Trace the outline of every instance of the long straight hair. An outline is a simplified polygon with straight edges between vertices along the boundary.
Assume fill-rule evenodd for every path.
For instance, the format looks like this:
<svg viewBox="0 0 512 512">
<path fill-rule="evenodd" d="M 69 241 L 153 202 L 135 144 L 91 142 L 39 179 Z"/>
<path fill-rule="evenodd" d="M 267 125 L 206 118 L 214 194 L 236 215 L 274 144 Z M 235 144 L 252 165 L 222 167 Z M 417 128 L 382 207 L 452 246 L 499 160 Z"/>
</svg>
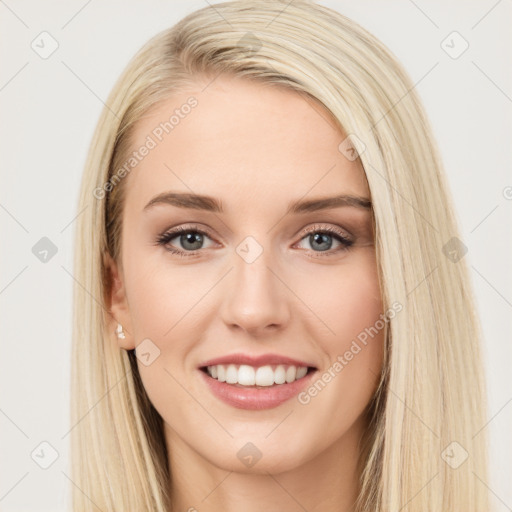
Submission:
<svg viewBox="0 0 512 512">
<path fill-rule="evenodd" d="M 346 151 L 348 140 L 365 170 L 373 207 L 377 261 L 384 308 L 398 301 L 403 310 L 388 322 L 385 334 L 385 358 L 379 385 L 367 409 L 369 425 L 361 452 L 358 512 L 442 512 L 487 512 L 489 495 L 477 478 L 487 481 L 487 441 L 485 436 L 486 392 L 482 365 L 481 334 L 459 231 L 440 156 L 421 102 L 408 75 L 390 51 L 381 42 L 355 22 L 333 10 L 310 1 L 248 0 L 220 3 L 196 11 L 154 37 L 133 58 L 113 88 L 94 133 L 83 176 L 78 208 L 74 270 L 75 275 L 72 364 L 71 439 L 73 511 L 84 512 L 95 506 L 105 512 L 136 511 L 169 512 L 171 481 L 162 419 L 150 403 L 138 373 L 134 352 L 120 349 L 109 326 L 109 279 L 104 260 L 106 253 L 119 260 L 125 182 L 120 171 L 129 157 L 133 127 L 153 106 L 192 85 L 213 80 L 222 73 L 293 91 L 315 101 L 348 138 L 339 148 Z"/>
</svg>

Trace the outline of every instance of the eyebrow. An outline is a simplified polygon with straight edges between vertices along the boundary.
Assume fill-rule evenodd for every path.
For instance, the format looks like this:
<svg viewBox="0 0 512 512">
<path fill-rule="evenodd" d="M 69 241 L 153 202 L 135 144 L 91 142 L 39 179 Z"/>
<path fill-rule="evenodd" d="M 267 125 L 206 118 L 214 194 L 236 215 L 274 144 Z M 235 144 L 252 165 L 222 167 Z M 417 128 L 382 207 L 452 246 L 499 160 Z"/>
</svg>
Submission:
<svg viewBox="0 0 512 512">
<path fill-rule="evenodd" d="M 224 213 L 222 202 L 210 196 L 201 195 L 190 193 L 164 192 L 151 199 L 142 210 L 146 211 L 157 204 L 166 204 L 181 208 L 187 208 L 217 213 Z M 345 194 L 332 197 L 324 197 L 307 200 L 299 200 L 291 203 L 288 208 L 286 214 L 296 214 L 313 212 L 328 209 L 349 206 L 369 210 L 371 207 L 371 202 L 368 198 L 352 195 Z"/>
</svg>

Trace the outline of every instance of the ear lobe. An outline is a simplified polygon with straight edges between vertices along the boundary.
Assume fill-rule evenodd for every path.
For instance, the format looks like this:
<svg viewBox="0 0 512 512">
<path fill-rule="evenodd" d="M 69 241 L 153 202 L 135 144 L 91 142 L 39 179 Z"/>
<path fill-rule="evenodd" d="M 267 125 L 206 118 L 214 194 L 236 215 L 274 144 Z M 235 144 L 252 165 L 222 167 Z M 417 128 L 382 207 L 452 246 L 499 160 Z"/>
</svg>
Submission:
<svg viewBox="0 0 512 512">
<path fill-rule="evenodd" d="M 112 332 L 119 346 L 127 351 L 135 348 L 134 340 L 132 332 L 130 313 L 125 291 L 124 279 L 122 270 L 109 254 L 105 253 L 103 258 L 105 273 L 105 303 L 110 314 L 107 323 L 110 332 Z M 116 330 L 119 322 L 121 324 L 125 335 L 124 339 L 117 337 Z"/>
</svg>

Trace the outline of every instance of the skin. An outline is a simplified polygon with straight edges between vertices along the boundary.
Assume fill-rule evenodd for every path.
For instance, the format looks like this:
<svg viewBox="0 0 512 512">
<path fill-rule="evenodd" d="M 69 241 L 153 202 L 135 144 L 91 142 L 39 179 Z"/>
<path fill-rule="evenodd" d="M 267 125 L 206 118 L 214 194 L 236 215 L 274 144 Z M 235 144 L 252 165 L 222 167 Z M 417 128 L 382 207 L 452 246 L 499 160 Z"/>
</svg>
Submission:
<svg viewBox="0 0 512 512">
<path fill-rule="evenodd" d="M 233 408 L 217 399 L 204 383 L 197 366 L 208 359 L 237 352 L 250 354 L 277 353 L 313 363 L 319 370 L 316 379 L 347 351 L 358 334 L 376 322 L 383 311 L 377 273 L 371 210 L 349 206 L 285 216 L 287 204 L 295 200 L 348 194 L 370 198 L 361 162 L 348 160 L 337 148 L 345 137 L 318 103 L 286 90 L 221 75 L 203 91 L 203 83 L 158 105 L 136 125 L 132 146 L 137 149 L 156 126 L 194 94 L 199 104 L 127 176 L 120 260 L 109 264 L 114 281 L 111 297 L 111 313 L 126 331 L 126 339 L 115 339 L 121 349 L 131 350 L 148 337 L 161 354 L 149 365 L 137 364 L 148 396 L 164 421 L 172 481 L 173 511 L 351 511 L 357 495 L 359 442 L 366 426 L 362 414 L 375 391 L 383 360 L 383 330 L 379 331 L 307 405 L 294 398 L 273 409 L 256 411 Z M 160 204 L 143 211 L 150 199 L 165 191 L 192 192 L 221 199 L 225 213 L 215 213 Z M 189 244 L 177 234 L 168 245 L 185 252 L 199 247 L 197 256 L 179 257 L 155 241 L 170 228 L 192 223 L 208 232 L 201 243 Z M 304 229 L 333 227 L 354 242 L 348 250 L 334 237 L 316 243 Z M 247 236 L 252 236 L 264 251 L 253 263 L 247 263 L 235 250 Z M 236 453 L 250 441 L 263 455 L 254 466 L 246 467 Z"/>
</svg>

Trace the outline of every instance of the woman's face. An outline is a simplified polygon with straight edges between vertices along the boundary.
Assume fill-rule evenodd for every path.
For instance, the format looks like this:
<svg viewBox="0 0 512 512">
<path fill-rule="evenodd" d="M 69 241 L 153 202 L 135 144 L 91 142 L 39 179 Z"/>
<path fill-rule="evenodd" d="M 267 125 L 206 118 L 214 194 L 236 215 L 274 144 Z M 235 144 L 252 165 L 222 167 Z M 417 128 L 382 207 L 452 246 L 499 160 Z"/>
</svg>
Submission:
<svg viewBox="0 0 512 512">
<path fill-rule="evenodd" d="M 139 161 L 126 177 L 120 266 L 112 265 L 117 284 L 112 295 L 112 312 L 128 334 L 117 342 L 123 349 L 137 348 L 138 368 L 149 398 L 165 422 L 165 434 L 171 454 L 194 452 L 201 460 L 227 470 L 246 472 L 279 472 L 297 468 L 329 449 L 355 447 L 363 429 L 362 414 L 376 388 L 383 357 L 383 335 L 382 306 L 377 274 L 371 211 L 364 202 L 348 201 L 337 204 L 317 201 L 345 196 L 369 200 L 369 191 L 360 162 L 347 158 L 339 148 L 345 137 L 318 104 L 291 91 L 221 76 L 205 89 L 204 83 L 159 105 L 137 124 L 132 142 Z M 211 369 L 216 379 L 204 372 L 206 364 L 222 357 L 226 364 Z M 303 377 L 298 367 L 315 367 Z"/>
</svg>

